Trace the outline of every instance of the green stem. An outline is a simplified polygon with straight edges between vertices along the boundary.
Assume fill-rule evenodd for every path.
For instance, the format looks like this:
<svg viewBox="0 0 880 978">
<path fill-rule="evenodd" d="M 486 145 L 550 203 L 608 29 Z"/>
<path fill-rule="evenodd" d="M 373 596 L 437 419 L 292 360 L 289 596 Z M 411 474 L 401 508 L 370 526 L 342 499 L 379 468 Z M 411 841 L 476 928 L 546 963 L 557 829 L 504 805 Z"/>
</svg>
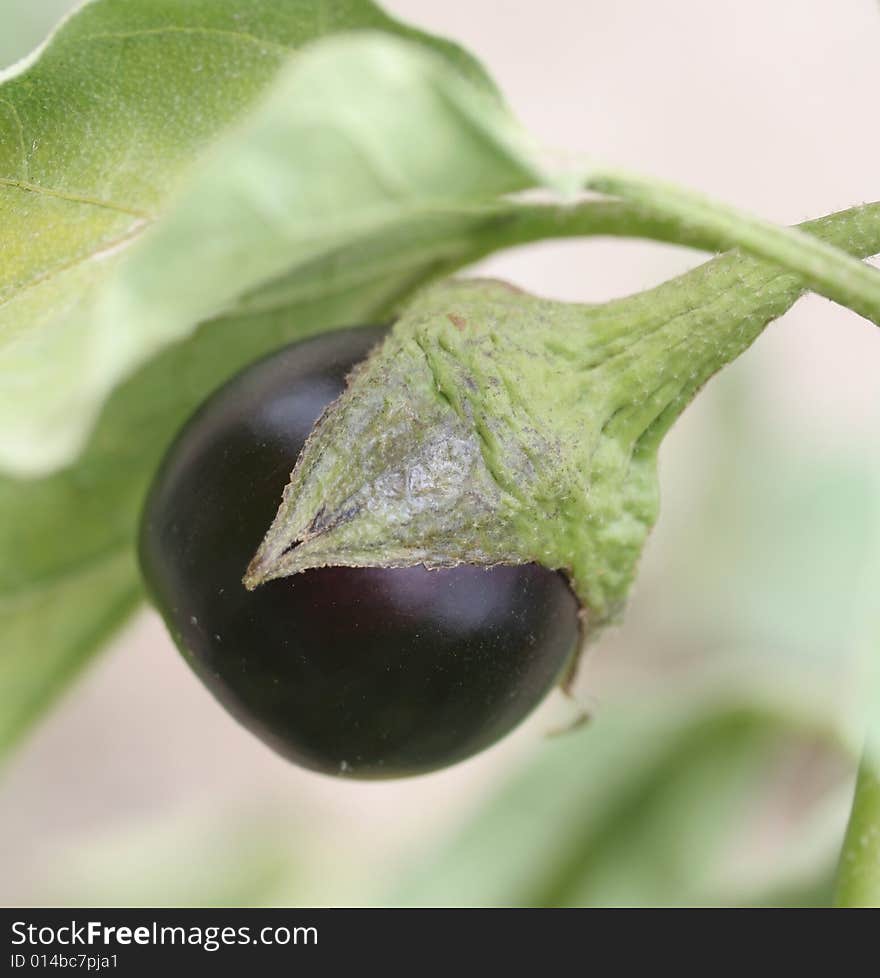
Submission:
<svg viewBox="0 0 880 978">
<path fill-rule="evenodd" d="M 500 250 L 545 240 L 600 236 L 645 239 L 711 252 L 723 251 L 727 244 L 719 240 L 718 234 L 669 213 L 659 213 L 634 202 L 622 200 L 587 200 L 568 205 L 537 203 L 519 203 L 513 208 L 508 201 L 500 207 L 483 211 L 471 230 L 473 245 L 466 254 L 457 254 L 455 259 L 434 268 L 434 277 L 441 278 Z M 880 252 L 880 202 L 871 202 L 797 225 L 798 238 L 824 239 L 826 247 L 837 255 L 845 251 L 860 257 Z"/>
<path fill-rule="evenodd" d="M 591 189 L 634 202 L 655 216 L 677 220 L 694 236 L 713 240 L 717 251 L 738 247 L 797 274 L 810 289 L 855 311 L 880 326 L 880 271 L 849 256 L 837 248 L 792 228 L 786 228 L 756 217 L 692 191 L 654 179 L 610 171 L 593 173 L 585 183 Z"/>
<path fill-rule="evenodd" d="M 534 203 L 520 203 L 513 212 L 508 208 L 501 212 L 491 242 L 492 249 L 514 246 L 540 240 L 603 236 L 647 239 L 712 252 L 719 251 L 717 234 L 690 225 L 674 215 L 658 213 L 633 202 L 622 200 L 587 200 L 569 205 Z M 489 249 L 479 245 L 481 253 Z M 877 215 L 880 220 L 880 204 Z"/>
<path fill-rule="evenodd" d="M 846 908 L 867 907 L 880 908 L 880 758 L 874 741 L 869 739 L 864 752 L 856 783 L 855 793 L 839 866 L 834 905 Z"/>
</svg>

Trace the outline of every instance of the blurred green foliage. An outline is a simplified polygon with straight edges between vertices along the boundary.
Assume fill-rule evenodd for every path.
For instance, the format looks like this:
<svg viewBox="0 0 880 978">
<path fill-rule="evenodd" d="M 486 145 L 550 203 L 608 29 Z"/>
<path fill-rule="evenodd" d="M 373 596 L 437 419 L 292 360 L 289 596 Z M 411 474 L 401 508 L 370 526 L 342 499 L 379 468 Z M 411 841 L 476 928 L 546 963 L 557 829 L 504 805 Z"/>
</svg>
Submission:
<svg viewBox="0 0 880 978">
<path fill-rule="evenodd" d="M 408 879 L 391 902 L 414 906 L 539 906 L 543 907 L 703 905 L 734 905 L 772 902 L 770 872 L 749 862 L 744 831 L 758 835 L 784 764 L 811 750 L 814 742 L 829 752 L 814 774 L 830 775 L 833 768 L 831 749 L 818 730 L 779 711 L 735 699 L 712 706 L 697 699 L 688 714 L 680 698 L 662 708 L 646 699 L 602 713 L 592 728 L 545 746 L 536 760 L 513 779 L 460 834 Z M 832 868 L 825 859 L 798 877 L 806 827 L 794 822 L 782 850 L 764 853 L 778 884 L 789 883 L 788 900 L 810 899 Z"/>
</svg>

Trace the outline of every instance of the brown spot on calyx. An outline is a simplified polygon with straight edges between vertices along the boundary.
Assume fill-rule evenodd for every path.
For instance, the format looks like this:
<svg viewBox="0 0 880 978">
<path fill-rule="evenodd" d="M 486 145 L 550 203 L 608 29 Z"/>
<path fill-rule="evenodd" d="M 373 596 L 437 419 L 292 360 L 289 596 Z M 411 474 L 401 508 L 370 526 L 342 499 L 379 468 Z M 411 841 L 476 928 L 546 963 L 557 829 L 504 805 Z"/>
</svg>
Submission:
<svg viewBox="0 0 880 978">
<path fill-rule="evenodd" d="M 447 317 L 456 329 L 463 331 L 467 325 L 467 321 L 461 316 L 448 312 Z"/>
</svg>

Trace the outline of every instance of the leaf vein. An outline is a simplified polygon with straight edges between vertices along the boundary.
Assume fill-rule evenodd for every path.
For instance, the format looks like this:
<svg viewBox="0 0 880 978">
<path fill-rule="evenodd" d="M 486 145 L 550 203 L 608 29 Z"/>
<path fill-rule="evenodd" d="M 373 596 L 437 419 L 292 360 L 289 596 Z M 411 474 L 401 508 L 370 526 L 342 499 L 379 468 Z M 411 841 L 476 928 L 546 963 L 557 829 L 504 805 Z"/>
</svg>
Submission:
<svg viewBox="0 0 880 978">
<path fill-rule="evenodd" d="M 22 180 L 0 176 L 0 186 L 5 186 L 25 192 L 48 196 L 72 202 L 103 208 L 147 220 L 153 220 L 154 216 L 145 211 L 97 198 L 65 191 Z"/>
<path fill-rule="evenodd" d="M 78 266 L 88 261 L 95 260 L 107 255 L 138 235 L 148 226 L 149 221 L 139 220 L 133 224 L 122 234 L 91 251 L 68 262 L 58 265 L 23 283 L 5 296 L 0 297 L 0 309 L 24 292 L 36 287 L 55 276 Z"/>
</svg>

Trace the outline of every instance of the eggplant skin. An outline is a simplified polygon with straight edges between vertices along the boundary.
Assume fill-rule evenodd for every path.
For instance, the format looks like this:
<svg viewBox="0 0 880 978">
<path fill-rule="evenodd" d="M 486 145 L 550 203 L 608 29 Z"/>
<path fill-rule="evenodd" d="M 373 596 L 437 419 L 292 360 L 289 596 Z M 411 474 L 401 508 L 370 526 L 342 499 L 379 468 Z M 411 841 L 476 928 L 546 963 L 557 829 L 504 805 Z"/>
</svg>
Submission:
<svg viewBox="0 0 880 978">
<path fill-rule="evenodd" d="M 563 575 L 534 564 L 485 568 L 467 565 L 444 570 L 328 567 L 269 582 L 249 593 L 241 578 L 274 516 L 294 464 L 319 415 L 343 392 L 346 376 L 384 336 L 386 327 L 359 327 L 325 334 L 287 347 L 246 368 L 204 402 L 173 442 L 154 480 L 143 511 L 140 538 L 140 565 L 150 596 L 189 665 L 226 709 L 260 739 L 294 763 L 329 774 L 368 779 L 417 775 L 458 762 L 493 744 L 516 726 L 560 679 L 579 644 L 578 603 Z"/>
</svg>

